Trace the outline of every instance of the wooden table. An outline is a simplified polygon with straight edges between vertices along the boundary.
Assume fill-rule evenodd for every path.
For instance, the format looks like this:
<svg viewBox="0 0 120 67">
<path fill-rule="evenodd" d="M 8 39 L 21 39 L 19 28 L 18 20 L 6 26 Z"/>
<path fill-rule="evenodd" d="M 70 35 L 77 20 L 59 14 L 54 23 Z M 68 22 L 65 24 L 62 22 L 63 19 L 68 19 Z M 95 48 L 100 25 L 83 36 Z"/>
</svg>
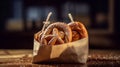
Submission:
<svg viewBox="0 0 120 67">
<path fill-rule="evenodd" d="M 85 64 L 32 64 L 32 50 L 24 49 L 11 50 L 1 49 L 0 52 L 0 67 L 91 67 L 95 66 L 96 67 L 96 66 L 100 67 L 104 67 L 109 66 L 107 67 L 112 67 L 117 66 L 115 67 L 120 67 L 120 50 L 110 50 L 90 49 L 87 63 Z"/>
</svg>

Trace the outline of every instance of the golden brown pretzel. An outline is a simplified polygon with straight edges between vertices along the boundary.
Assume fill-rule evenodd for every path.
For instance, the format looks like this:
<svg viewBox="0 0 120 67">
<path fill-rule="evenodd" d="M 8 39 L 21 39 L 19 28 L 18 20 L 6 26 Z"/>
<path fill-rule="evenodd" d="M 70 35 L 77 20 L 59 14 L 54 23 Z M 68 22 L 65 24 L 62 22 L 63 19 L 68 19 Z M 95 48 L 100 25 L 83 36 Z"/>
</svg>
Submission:
<svg viewBox="0 0 120 67">
<path fill-rule="evenodd" d="M 55 36 L 53 35 L 47 35 L 46 34 L 45 39 L 49 41 L 50 40 Z"/>
<path fill-rule="evenodd" d="M 72 41 L 75 41 L 80 39 L 79 33 L 76 31 L 72 31 Z"/>
<path fill-rule="evenodd" d="M 61 35 L 57 28 L 54 28 L 53 31 L 53 35 L 54 33 L 57 37 L 57 42 L 59 42 L 55 44 L 63 44 L 64 42 L 61 37 L 62 37 L 62 33 Z"/>
<path fill-rule="evenodd" d="M 58 34 L 63 40 L 64 38 L 65 33 L 63 31 L 59 31 Z M 46 34 L 45 39 L 49 40 L 54 37 L 53 33 L 52 35 L 47 35 Z"/>
<path fill-rule="evenodd" d="M 52 35 L 53 33 L 53 37 L 48 43 L 48 45 L 55 45 L 56 42 L 58 37 L 58 29 L 57 28 L 53 28 Z"/>
<path fill-rule="evenodd" d="M 55 44 L 57 40 L 57 36 L 54 36 L 48 43 L 48 45 L 55 45 Z"/>
<path fill-rule="evenodd" d="M 53 37 L 48 43 L 48 45 L 53 45 L 58 44 L 62 44 L 62 42 L 64 42 L 59 35 L 58 29 L 57 28 L 53 28 L 53 33 L 52 31 Z M 58 42 L 60 43 L 57 43 Z"/>
<path fill-rule="evenodd" d="M 73 34 L 76 34 L 76 36 L 72 36 L 72 38 L 73 40 L 72 41 L 74 41 L 77 40 L 77 38 L 75 39 L 75 37 L 78 37 L 78 33 L 79 33 L 79 38 L 78 39 L 85 38 L 85 37 L 88 37 L 88 34 L 86 29 L 85 26 L 81 23 L 80 22 L 72 22 L 68 24 L 71 27 L 72 31 Z M 77 33 L 77 32 L 79 32 Z M 75 32 L 76 31 L 76 32 Z"/>
<path fill-rule="evenodd" d="M 66 34 L 62 31 L 58 31 L 60 32 L 58 33 L 61 38 L 64 39 L 65 35 Z"/>
<path fill-rule="evenodd" d="M 60 35 L 59 37 L 59 33 L 57 28 L 53 28 L 52 35 L 46 35 L 45 38 L 42 39 L 45 39 L 43 40 L 42 44 L 46 45 L 46 42 L 47 41 L 49 43 L 47 45 L 52 45 L 59 44 L 63 44 L 64 42 L 61 37 Z M 46 40 L 45 42 L 44 40 Z"/>
<path fill-rule="evenodd" d="M 67 41 L 65 42 L 66 44 L 67 42 L 71 42 L 72 41 L 72 31 L 71 31 L 71 28 L 67 24 L 64 23 L 61 23 L 61 22 L 57 22 L 50 25 L 49 25 L 44 32 L 42 37 L 41 37 L 41 44 L 42 43 L 45 37 L 45 36 L 52 34 L 52 31 L 54 28 L 57 28 L 59 30 L 64 32 L 64 35 L 63 36 L 66 36 Z M 59 41 L 60 43 L 64 43 L 64 41 L 62 40 L 62 38 L 61 38 L 62 36 L 59 36 L 59 34 L 57 35 L 57 41 Z M 55 37 L 51 40 L 56 41 L 54 40 Z M 54 35 L 55 33 L 53 33 Z M 51 41 L 51 42 L 53 42 Z M 58 32 L 57 32 L 58 33 Z"/>
</svg>

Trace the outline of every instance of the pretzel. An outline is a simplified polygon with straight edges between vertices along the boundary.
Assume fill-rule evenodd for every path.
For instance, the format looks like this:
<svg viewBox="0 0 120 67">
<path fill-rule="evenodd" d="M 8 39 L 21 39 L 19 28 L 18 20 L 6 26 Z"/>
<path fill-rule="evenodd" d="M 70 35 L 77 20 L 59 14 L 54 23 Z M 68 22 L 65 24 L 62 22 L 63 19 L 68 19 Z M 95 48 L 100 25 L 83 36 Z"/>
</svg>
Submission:
<svg viewBox="0 0 120 67">
<path fill-rule="evenodd" d="M 49 41 L 50 40 L 55 36 L 53 35 L 47 35 L 46 34 L 45 39 Z"/>
<path fill-rule="evenodd" d="M 64 42 L 61 37 L 62 37 L 62 33 L 61 35 L 57 28 L 53 28 L 53 36 L 54 34 L 57 38 L 56 44 L 63 44 Z"/>
<path fill-rule="evenodd" d="M 52 39 L 48 42 L 48 45 L 52 45 L 59 44 L 65 43 L 64 42 L 59 35 L 59 33 L 57 28 L 53 28 L 53 33 L 52 31 L 53 37 L 54 38 L 50 38 Z"/>
<path fill-rule="evenodd" d="M 72 41 L 75 41 L 80 39 L 79 33 L 76 31 L 72 31 Z"/>
<path fill-rule="evenodd" d="M 56 42 L 58 37 L 58 29 L 54 28 L 53 29 L 52 34 L 54 35 L 52 39 L 48 42 L 48 45 L 55 45 Z"/>
<path fill-rule="evenodd" d="M 41 43 L 43 43 L 43 40 L 46 39 L 46 40 L 50 40 L 48 43 L 48 45 L 60 44 L 67 43 L 72 41 L 72 33 L 70 28 L 67 24 L 59 22 L 55 22 L 57 23 L 54 23 L 48 26 L 44 32 L 42 37 L 41 38 Z M 67 41 L 64 42 L 65 36 L 66 38 Z M 51 36 L 51 34 L 52 34 L 52 35 Z M 53 35 L 54 35 L 54 36 L 53 37 Z M 54 42 L 53 43 L 53 41 L 54 41 Z"/>
<path fill-rule="evenodd" d="M 48 43 L 48 45 L 55 45 L 55 44 L 57 40 L 57 36 L 54 36 Z"/>
<path fill-rule="evenodd" d="M 59 44 L 63 44 L 64 42 L 61 37 L 60 35 L 59 37 L 59 33 L 57 28 L 53 28 L 52 35 L 46 35 L 44 39 L 43 37 L 43 42 L 42 44 L 46 45 L 46 42 L 44 40 L 47 40 L 48 42 L 47 46 L 48 45 L 52 45 Z"/>
<path fill-rule="evenodd" d="M 57 28 L 54 28 L 51 35 L 46 35 L 43 39 L 42 44 L 47 45 L 52 45 L 59 44 L 63 44 L 64 42 L 59 35 L 58 30 Z"/>
<path fill-rule="evenodd" d="M 88 37 L 88 34 L 87 31 L 84 25 L 81 22 L 73 22 L 68 24 L 70 26 L 71 29 L 73 34 L 76 34 L 76 36 L 72 36 L 72 39 L 73 39 L 72 41 L 78 40 L 78 39 L 82 39 L 82 38 Z M 78 33 L 79 33 L 79 36 L 78 36 Z M 77 34 L 76 32 L 78 32 Z M 75 32 L 75 31 L 77 31 Z M 76 38 L 76 39 L 75 38 Z"/>
</svg>

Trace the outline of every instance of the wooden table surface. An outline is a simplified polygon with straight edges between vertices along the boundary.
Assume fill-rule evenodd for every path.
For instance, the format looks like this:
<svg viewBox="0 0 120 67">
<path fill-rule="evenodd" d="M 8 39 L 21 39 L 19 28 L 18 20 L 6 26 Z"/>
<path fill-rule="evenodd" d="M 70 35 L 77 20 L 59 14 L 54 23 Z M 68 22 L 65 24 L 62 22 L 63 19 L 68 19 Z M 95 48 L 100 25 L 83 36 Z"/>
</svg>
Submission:
<svg viewBox="0 0 120 67">
<path fill-rule="evenodd" d="M 93 66 L 97 67 L 95 66 L 100 67 L 107 67 L 105 66 L 111 67 L 115 67 L 113 66 L 117 67 L 120 67 L 120 50 L 110 50 L 90 49 L 87 63 L 85 64 L 33 64 L 32 61 L 32 50 L 23 49 L 11 50 L 1 49 L 0 52 L 0 67 L 93 67 Z"/>
</svg>

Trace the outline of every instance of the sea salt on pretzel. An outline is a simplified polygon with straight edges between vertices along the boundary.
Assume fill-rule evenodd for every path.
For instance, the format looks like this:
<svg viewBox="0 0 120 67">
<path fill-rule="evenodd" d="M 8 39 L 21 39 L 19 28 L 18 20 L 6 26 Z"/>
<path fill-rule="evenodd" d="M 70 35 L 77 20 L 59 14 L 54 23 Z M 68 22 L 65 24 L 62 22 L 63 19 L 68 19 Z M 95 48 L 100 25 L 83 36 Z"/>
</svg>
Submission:
<svg viewBox="0 0 120 67">
<path fill-rule="evenodd" d="M 45 39 L 49 42 L 48 45 L 60 44 L 63 44 L 64 42 L 64 32 L 62 31 L 58 31 L 58 29 L 56 28 L 54 28 L 52 34 L 51 35 L 47 35 L 46 34 Z M 54 41 L 54 42 L 53 43 L 53 41 Z"/>
</svg>

